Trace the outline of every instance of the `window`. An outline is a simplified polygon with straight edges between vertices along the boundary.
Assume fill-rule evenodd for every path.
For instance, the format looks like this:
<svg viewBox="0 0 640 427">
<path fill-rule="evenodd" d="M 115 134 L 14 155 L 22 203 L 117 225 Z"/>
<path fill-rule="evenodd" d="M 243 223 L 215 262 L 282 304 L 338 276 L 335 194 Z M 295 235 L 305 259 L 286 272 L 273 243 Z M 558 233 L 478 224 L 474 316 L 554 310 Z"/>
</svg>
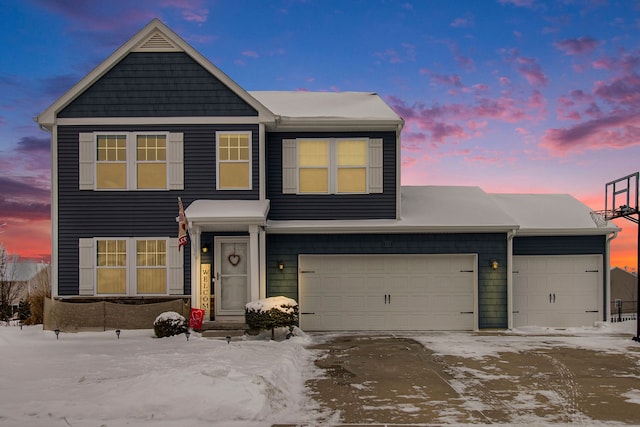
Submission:
<svg viewBox="0 0 640 427">
<path fill-rule="evenodd" d="M 166 249 L 166 241 L 162 240 L 139 240 L 135 243 L 137 247 L 136 252 L 136 274 L 137 294 L 165 294 L 167 290 Z"/>
<path fill-rule="evenodd" d="M 356 194 L 381 193 L 383 188 L 382 181 L 383 167 L 382 163 L 383 147 L 382 139 L 354 138 L 305 139 L 304 138 L 283 140 L 283 194 Z"/>
<path fill-rule="evenodd" d="M 252 188 L 251 181 L 251 132 L 216 132 L 217 158 L 216 182 L 218 190 L 248 190 Z"/>
<path fill-rule="evenodd" d="M 137 135 L 136 142 L 136 159 L 137 165 L 136 172 L 138 189 L 165 189 L 167 180 L 166 153 L 166 135 Z"/>
<path fill-rule="evenodd" d="M 97 135 L 97 153 L 96 180 L 98 189 L 127 189 L 127 135 Z"/>
<path fill-rule="evenodd" d="M 79 270 L 80 274 L 79 295 L 182 295 L 184 291 L 184 278 L 183 273 L 184 251 L 178 251 L 178 238 L 80 238 L 79 243 Z"/>
<path fill-rule="evenodd" d="M 79 133 L 79 186 L 81 190 L 184 190 L 183 155 L 183 133 L 154 132 L 146 133 L 122 132 Z"/>
<path fill-rule="evenodd" d="M 97 240 L 97 247 L 96 290 L 97 294 L 126 294 L 127 290 L 127 261 L 126 240 Z"/>
</svg>

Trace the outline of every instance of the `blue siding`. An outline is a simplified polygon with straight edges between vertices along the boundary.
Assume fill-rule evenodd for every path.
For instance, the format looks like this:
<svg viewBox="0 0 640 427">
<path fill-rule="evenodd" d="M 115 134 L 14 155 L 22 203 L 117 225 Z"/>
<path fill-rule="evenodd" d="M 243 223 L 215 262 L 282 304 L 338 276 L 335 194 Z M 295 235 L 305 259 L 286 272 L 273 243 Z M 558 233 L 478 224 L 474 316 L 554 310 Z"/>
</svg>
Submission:
<svg viewBox="0 0 640 427">
<path fill-rule="evenodd" d="M 268 219 L 277 220 L 314 219 L 365 219 L 396 218 L 396 137 L 395 132 L 356 132 L 308 133 L 268 133 L 267 138 L 267 197 L 271 202 L 271 207 Z M 354 195 L 306 195 L 282 194 L 282 140 L 300 137 L 323 138 L 365 137 L 383 138 L 383 182 L 384 192 L 380 194 Z"/>
<path fill-rule="evenodd" d="M 601 235 L 595 236 L 541 236 L 521 237 L 515 236 L 513 244 L 513 255 L 570 255 L 593 254 L 604 254 L 605 248 L 606 236 Z"/>
<path fill-rule="evenodd" d="M 193 125 L 189 126 L 110 126 L 96 127 L 64 126 L 58 128 L 58 211 L 59 295 L 78 295 L 79 282 L 78 238 L 99 237 L 177 236 L 177 196 L 181 197 L 185 206 L 197 199 L 236 199 L 255 200 L 259 198 L 258 125 L 236 126 Z M 159 131 L 184 132 L 184 191 L 99 191 L 79 190 L 79 155 L 78 132 L 107 131 Z M 215 172 L 215 130 L 251 130 L 253 134 L 253 191 L 216 191 Z M 184 250 L 185 295 L 190 293 L 190 267 L 189 246 Z"/>
<path fill-rule="evenodd" d="M 507 306 L 506 269 L 502 268 L 495 272 L 489 267 L 490 260 L 497 259 L 501 266 L 506 266 L 506 234 L 350 234 L 346 235 L 326 234 L 295 235 L 267 234 L 267 296 L 283 295 L 298 300 L 298 286 L 297 263 L 299 254 L 443 254 L 474 253 L 478 254 L 478 262 L 479 328 L 507 328 Z M 279 271 L 277 265 L 280 260 L 284 261 L 286 267 L 284 271 Z"/>
<path fill-rule="evenodd" d="M 58 114 L 59 118 L 82 117 L 129 117 L 216 116 L 257 116 L 257 111 L 250 106 L 226 86 L 185 53 L 177 52 L 131 52 Z"/>
</svg>

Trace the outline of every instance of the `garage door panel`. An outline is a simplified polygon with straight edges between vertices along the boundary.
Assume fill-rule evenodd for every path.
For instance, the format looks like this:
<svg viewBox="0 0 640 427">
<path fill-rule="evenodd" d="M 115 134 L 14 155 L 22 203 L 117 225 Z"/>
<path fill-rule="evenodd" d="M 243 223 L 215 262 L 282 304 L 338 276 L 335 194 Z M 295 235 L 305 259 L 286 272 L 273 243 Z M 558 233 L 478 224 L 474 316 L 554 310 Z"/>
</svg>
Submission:
<svg viewBox="0 0 640 427">
<path fill-rule="evenodd" d="M 301 255 L 299 264 L 301 272 L 313 270 L 313 274 L 300 273 L 300 308 L 302 313 L 315 312 L 312 320 L 309 315 L 301 315 L 301 328 L 309 330 L 427 330 L 452 329 L 473 330 L 475 323 L 476 285 L 476 255 L 371 255 L 367 256 L 345 255 L 336 256 L 328 255 Z M 320 301 L 308 299 L 307 295 L 325 295 Z M 312 304 L 315 308 L 311 311 L 305 304 Z M 470 315 L 460 316 L 461 312 L 470 312 Z M 332 266 L 332 262 L 339 264 L 339 268 Z"/>
<path fill-rule="evenodd" d="M 577 255 L 573 256 L 517 256 L 513 258 L 513 292 L 514 326 L 537 326 L 556 327 L 589 326 L 602 318 L 601 312 L 603 287 L 601 270 L 602 260 L 601 255 Z"/>
</svg>

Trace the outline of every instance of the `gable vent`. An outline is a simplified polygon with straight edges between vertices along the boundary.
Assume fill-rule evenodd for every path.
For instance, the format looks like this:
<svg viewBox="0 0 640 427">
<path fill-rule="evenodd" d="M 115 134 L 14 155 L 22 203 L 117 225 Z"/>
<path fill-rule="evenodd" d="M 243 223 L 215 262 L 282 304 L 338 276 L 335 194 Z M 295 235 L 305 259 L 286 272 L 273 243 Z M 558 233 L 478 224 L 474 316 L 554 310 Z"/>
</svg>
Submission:
<svg viewBox="0 0 640 427">
<path fill-rule="evenodd" d="M 141 52 L 142 51 L 182 51 L 182 49 L 180 48 L 163 34 L 160 32 L 156 31 L 143 41 L 137 48 L 133 49 L 133 51 Z"/>
</svg>

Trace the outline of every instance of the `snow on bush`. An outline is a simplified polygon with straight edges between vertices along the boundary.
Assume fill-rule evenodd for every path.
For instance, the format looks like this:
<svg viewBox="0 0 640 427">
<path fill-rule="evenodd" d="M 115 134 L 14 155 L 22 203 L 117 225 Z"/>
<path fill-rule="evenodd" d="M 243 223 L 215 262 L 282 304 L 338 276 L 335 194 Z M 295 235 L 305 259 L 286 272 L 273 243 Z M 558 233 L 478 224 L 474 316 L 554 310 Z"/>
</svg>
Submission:
<svg viewBox="0 0 640 427">
<path fill-rule="evenodd" d="M 287 327 L 291 329 L 299 322 L 299 315 L 298 304 L 295 300 L 282 296 L 277 296 L 250 302 L 245 305 L 245 320 L 250 329 L 258 331 L 263 330 L 271 330 L 273 340 L 275 328 Z"/>
<path fill-rule="evenodd" d="M 153 324 L 155 335 L 159 338 L 168 337 L 181 334 L 188 330 L 188 326 L 186 320 L 183 316 L 176 312 L 163 312 L 156 318 Z"/>
</svg>

